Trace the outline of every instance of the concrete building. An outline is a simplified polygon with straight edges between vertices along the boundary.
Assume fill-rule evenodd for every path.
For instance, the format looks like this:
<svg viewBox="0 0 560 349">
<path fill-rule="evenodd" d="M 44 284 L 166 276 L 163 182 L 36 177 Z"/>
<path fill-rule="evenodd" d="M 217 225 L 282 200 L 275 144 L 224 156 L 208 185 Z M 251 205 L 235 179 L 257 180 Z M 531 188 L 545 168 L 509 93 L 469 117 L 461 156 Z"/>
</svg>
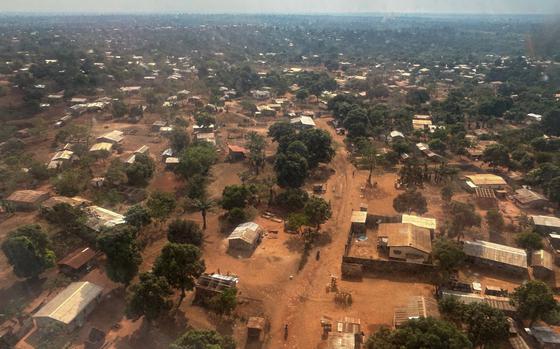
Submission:
<svg viewBox="0 0 560 349">
<path fill-rule="evenodd" d="M 100 301 L 103 288 L 95 284 L 86 281 L 84 282 L 76 282 L 72 283 L 45 305 L 36 313 L 32 315 L 38 328 L 48 328 L 52 326 L 63 326 L 65 330 L 71 331 L 81 326 L 85 323 L 86 318 Z"/>
<path fill-rule="evenodd" d="M 316 126 L 314 121 L 311 117 L 307 116 L 301 116 L 294 118 L 290 119 L 290 124 L 295 126 L 301 129 L 306 129 L 315 128 Z"/>
<path fill-rule="evenodd" d="M 419 228 L 409 223 L 380 223 L 378 230 L 378 237 L 381 247 L 388 249 L 389 258 L 401 260 L 413 263 L 424 263 L 428 262 L 432 251 L 431 236 L 429 229 Z"/>
</svg>

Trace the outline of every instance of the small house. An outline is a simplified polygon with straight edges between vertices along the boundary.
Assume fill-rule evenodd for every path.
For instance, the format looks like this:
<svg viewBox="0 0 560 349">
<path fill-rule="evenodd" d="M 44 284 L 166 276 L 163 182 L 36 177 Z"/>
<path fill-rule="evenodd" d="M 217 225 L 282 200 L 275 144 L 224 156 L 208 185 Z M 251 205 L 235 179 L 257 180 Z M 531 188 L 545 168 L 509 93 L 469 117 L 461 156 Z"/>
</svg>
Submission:
<svg viewBox="0 0 560 349">
<path fill-rule="evenodd" d="M 531 259 L 531 267 L 533 270 L 533 274 L 538 278 L 542 279 L 546 279 L 550 277 L 554 272 L 554 263 L 552 254 L 545 250 L 540 250 L 532 252 Z"/>
<path fill-rule="evenodd" d="M 90 206 L 84 209 L 87 218 L 85 225 L 92 230 L 96 232 L 100 231 L 104 228 L 110 228 L 121 224 L 125 224 L 125 220 L 123 215 L 117 213 L 107 209 L 93 205 L 95 206 Z"/>
<path fill-rule="evenodd" d="M 366 230 L 367 215 L 367 211 L 363 211 L 359 210 L 360 211 L 352 211 L 351 220 L 351 227 L 352 233 L 361 235 L 365 234 Z"/>
<path fill-rule="evenodd" d="M 113 148 L 113 143 L 105 142 L 95 143 L 90 149 L 91 154 L 92 153 L 111 152 Z"/>
<path fill-rule="evenodd" d="M 394 312 L 394 319 L 393 324 L 395 328 L 402 326 L 406 322 L 413 319 L 426 318 L 430 317 L 435 318 L 439 318 L 440 316 L 437 303 L 434 299 L 422 296 L 418 296 L 414 297 L 411 297 L 406 306 L 397 307 Z"/>
<path fill-rule="evenodd" d="M 175 168 L 179 163 L 180 161 L 181 160 L 177 157 L 168 157 L 166 158 L 165 158 L 164 162 L 166 166 L 166 168 L 171 169 Z"/>
<path fill-rule="evenodd" d="M 542 195 L 529 189 L 525 188 L 521 188 L 516 190 L 513 196 L 514 202 L 520 207 L 526 209 L 540 209 L 548 205 L 549 203 L 548 199 Z"/>
<path fill-rule="evenodd" d="M 13 206 L 14 209 L 19 210 L 33 210 L 39 208 L 39 205 L 49 197 L 49 193 L 44 191 L 34 190 L 18 190 L 9 195 L 5 200 L 8 204 Z"/>
<path fill-rule="evenodd" d="M 473 262 L 485 265 L 516 274 L 525 275 L 528 267 L 527 254 L 525 250 L 508 246 L 480 240 L 474 241 L 465 241 L 463 244 L 463 249 L 468 258 Z"/>
<path fill-rule="evenodd" d="M 409 223 L 380 223 L 378 230 L 378 236 L 380 247 L 388 249 L 389 258 L 415 263 L 424 263 L 428 262 L 432 251 L 431 239 L 431 235 L 428 229 L 417 227 Z"/>
<path fill-rule="evenodd" d="M 159 132 L 161 128 L 166 126 L 167 124 L 167 122 L 160 120 L 153 122 L 150 128 L 151 131 L 154 132 Z"/>
<path fill-rule="evenodd" d="M 92 249 L 88 247 L 80 248 L 72 252 L 57 263 L 60 271 L 65 274 L 71 276 L 75 276 L 85 272 L 92 267 L 94 258 L 96 256 L 96 252 Z"/>
<path fill-rule="evenodd" d="M 39 329 L 46 329 L 61 325 L 69 332 L 81 326 L 85 323 L 86 318 L 94 309 L 100 301 L 103 289 L 102 287 L 90 282 L 76 282 L 72 283 L 41 308 L 38 312 L 33 315 L 36 324 Z"/>
<path fill-rule="evenodd" d="M 264 331 L 266 323 L 266 320 L 262 317 L 251 317 L 248 319 L 247 326 L 247 336 L 248 338 L 257 340 L 260 339 L 261 335 Z"/>
<path fill-rule="evenodd" d="M 216 273 L 210 274 L 205 273 L 200 276 L 197 280 L 195 284 L 195 302 L 204 304 L 209 300 L 215 296 L 220 294 L 225 290 L 233 288 L 237 288 L 238 281 L 238 277 L 230 275 L 224 275 Z"/>
<path fill-rule="evenodd" d="M 560 218 L 554 216 L 534 215 L 529 216 L 530 220 L 534 225 L 537 232 L 543 234 L 556 233 L 560 233 Z"/>
<path fill-rule="evenodd" d="M 61 150 L 63 151 L 56 152 L 52 158 L 51 159 L 47 166 L 50 169 L 59 169 L 68 165 L 74 161 L 78 157 L 70 150 Z"/>
<path fill-rule="evenodd" d="M 206 142 L 212 144 L 212 145 L 216 145 L 216 140 L 214 132 L 209 132 L 207 133 L 197 133 L 195 136 L 196 141 L 202 142 Z"/>
<path fill-rule="evenodd" d="M 315 128 L 316 126 L 314 121 L 311 117 L 307 116 L 302 116 L 290 119 L 290 124 L 301 129 L 306 129 Z"/>
<path fill-rule="evenodd" d="M 264 230 L 261 226 L 253 222 L 247 222 L 241 224 L 235 228 L 233 232 L 227 237 L 228 243 L 228 248 L 234 250 L 239 250 L 250 251 L 254 250 L 260 241 Z"/>
<path fill-rule="evenodd" d="M 529 329 L 529 334 L 533 336 L 534 339 L 538 342 L 539 348 L 546 349 L 556 349 L 560 348 L 560 335 L 548 326 L 544 325 L 542 326 L 534 326 Z"/>
<path fill-rule="evenodd" d="M 228 144 L 228 159 L 231 161 L 240 161 L 245 159 L 249 155 L 249 151 L 245 148 L 240 146 Z"/>
<path fill-rule="evenodd" d="M 104 142 L 113 144 L 117 144 L 123 141 L 124 137 L 124 133 L 121 131 L 117 130 L 113 130 L 113 131 L 107 133 L 100 136 L 96 138 L 97 142 Z"/>
</svg>

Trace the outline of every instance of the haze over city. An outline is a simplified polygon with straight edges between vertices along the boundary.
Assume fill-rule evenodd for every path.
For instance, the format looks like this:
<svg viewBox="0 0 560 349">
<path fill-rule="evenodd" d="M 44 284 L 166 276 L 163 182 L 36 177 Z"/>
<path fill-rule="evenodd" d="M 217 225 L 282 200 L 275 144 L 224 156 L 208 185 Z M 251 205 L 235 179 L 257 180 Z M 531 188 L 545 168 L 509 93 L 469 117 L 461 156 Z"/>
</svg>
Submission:
<svg viewBox="0 0 560 349">
<path fill-rule="evenodd" d="M 537 0 L 533 1 L 519 0 L 402 0 L 397 1 L 385 0 L 312 0 L 303 1 L 293 0 L 278 1 L 266 0 L 150 0 L 109 0 L 87 1 L 82 2 L 70 0 L 23 0 L 13 1 L 1 0 L 0 5 L 0 11 L 17 12 L 53 12 L 57 13 L 82 12 L 108 13 L 117 12 L 132 13 L 136 12 L 155 13 L 181 12 L 192 13 L 325 13 L 333 14 L 338 13 L 426 13 L 440 14 L 444 13 L 469 14 L 556 14 L 560 12 L 560 2 L 556 0 Z"/>
</svg>

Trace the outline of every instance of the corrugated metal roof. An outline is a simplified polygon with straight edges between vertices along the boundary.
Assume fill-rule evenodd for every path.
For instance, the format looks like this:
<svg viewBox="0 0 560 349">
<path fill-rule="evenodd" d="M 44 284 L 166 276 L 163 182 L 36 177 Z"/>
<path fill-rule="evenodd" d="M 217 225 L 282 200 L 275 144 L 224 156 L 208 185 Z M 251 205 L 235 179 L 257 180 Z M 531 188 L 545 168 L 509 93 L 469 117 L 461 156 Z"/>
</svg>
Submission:
<svg viewBox="0 0 560 349">
<path fill-rule="evenodd" d="M 6 200 L 15 202 L 30 203 L 35 203 L 45 199 L 48 195 L 48 193 L 44 191 L 30 190 L 19 190 L 12 193 L 8 196 Z"/>
<path fill-rule="evenodd" d="M 109 151 L 111 151 L 113 146 L 113 144 L 111 143 L 105 142 L 101 142 L 93 145 L 90 149 L 91 152 L 104 150 Z"/>
<path fill-rule="evenodd" d="M 408 223 L 412 224 L 417 227 L 424 228 L 432 230 L 435 230 L 437 225 L 437 221 L 435 218 L 421 217 L 414 215 L 403 214 L 402 217 L 401 223 Z"/>
<path fill-rule="evenodd" d="M 534 224 L 536 225 L 549 227 L 560 228 L 560 218 L 553 216 L 535 215 L 530 216 L 530 217 Z"/>
<path fill-rule="evenodd" d="M 469 178 L 471 182 L 478 186 L 485 185 L 506 185 L 506 181 L 501 177 L 493 174 L 476 174 L 472 175 L 468 175 L 464 177 Z"/>
<path fill-rule="evenodd" d="M 76 282 L 72 283 L 38 311 L 33 317 L 46 317 L 67 324 L 71 323 L 93 300 L 101 294 L 103 288 L 95 284 L 86 281 L 84 282 Z"/>
<path fill-rule="evenodd" d="M 397 327 L 401 325 L 405 322 L 412 319 L 425 318 L 430 317 L 439 318 L 440 314 L 439 314 L 437 302 L 433 299 L 422 296 L 411 297 L 411 298 L 406 306 L 396 308 L 394 314 L 394 326 Z"/>
<path fill-rule="evenodd" d="M 553 266 L 554 262 L 553 261 L 553 257 L 550 253 L 546 251 L 541 249 L 542 250 L 535 251 L 532 253 L 531 264 L 532 267 L 542 267 L 551 271 L 552 271 L 554 267 Z"/>
<path fill-rule="evenodd" d="M 352 223 L 356 223 L 365 224 L 367 220 L 367 212 L 363 211 L 352 211 L 351 220 Z"/>
<path fill-rule="evenodd" d="M 542 195 L 531 190 L 525 188 L 521 188 L 521 189 L 516 190 L 514 196 L 513 196 L 515 200 L 522 204 L 529 204 L 536 201 L 540 201 L 542 200 L 547 201 L 546 197 Z"/>
<path fill-rule="evenodd" d="M 455 297 L 460 301 L 467 304 L 478 302 L 482 302 L 486 303 L 492 307 L 492 308 L 499 309 L 503 311 L 513 312 L 517 309 L 510 303 L 510 299 L 506 297 L 483 296 L 475 294 L 449 290 L 443 290 L 441 294 L 443 296 L 451 296 Z"/>
<path fill-rule="evenodd" d="M 525 250 L 504 245 L 497 244 L 485 241 L 478 240 L 476 241 L 465 241 L 463 247 L 464 252 L 469 256 L 475 257 L 488 260 L 523 268 L 527 268 L 527 255 Z"/>
<path fill-rule="evenodd" d="M 432 249 L 431 242 L 431 235 L 428 229 L 416 227 L 409 223 L 380 223 L 378 231 L 378 237 L 387 237 L 387 246 L 392 247 L 401 247 L 405 246 L 414 248 L 427 253 L 431 253 Z"/>
<path fill-rule="evenodd" d="M 253 244 L 259 238 L 262 231 L 262 227 L 254 222 L 247 222 L 241 224 L 235 228 L 235 230 L 229 235 L 228 240 L 240 239 L 250 244 Z"/>
</svg>

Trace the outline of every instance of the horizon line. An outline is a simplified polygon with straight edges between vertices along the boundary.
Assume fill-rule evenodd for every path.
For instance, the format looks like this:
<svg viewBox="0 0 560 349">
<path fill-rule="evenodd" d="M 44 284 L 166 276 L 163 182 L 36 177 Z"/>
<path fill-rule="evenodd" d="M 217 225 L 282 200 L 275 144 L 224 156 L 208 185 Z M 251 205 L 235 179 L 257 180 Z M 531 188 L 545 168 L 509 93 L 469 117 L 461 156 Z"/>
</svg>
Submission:
<svg viewBox="0 0 560 349">
<path fill-rule="evenodd" d="M 384 16 L 388 15 L 423 16 L 486 16 L 490 17 L 511 16 L 542 16 L 549 17 L 560 16 L 560 13 L 534 12 L 488 13 L 480 12 L 431 12 L 427 11 L 405 12 L 386 11 L 370 12 L 319 12 L 315 11 L 293 12 L 212 12 L 186 11 L 97 11 L 83 10 L 57 11 L 53 10 L 41 11 L 30 11 L 26 10 L 18 11 L 8 11 L 0 10 L 0 15 L 17 16 L 25 15 L 32 16 L 61 16 L 86 15 L 99 16 L 122 15 L 193 15 L 222 16 L 226 15 L 233 16 L 313 16 Z"/>
</svg>

